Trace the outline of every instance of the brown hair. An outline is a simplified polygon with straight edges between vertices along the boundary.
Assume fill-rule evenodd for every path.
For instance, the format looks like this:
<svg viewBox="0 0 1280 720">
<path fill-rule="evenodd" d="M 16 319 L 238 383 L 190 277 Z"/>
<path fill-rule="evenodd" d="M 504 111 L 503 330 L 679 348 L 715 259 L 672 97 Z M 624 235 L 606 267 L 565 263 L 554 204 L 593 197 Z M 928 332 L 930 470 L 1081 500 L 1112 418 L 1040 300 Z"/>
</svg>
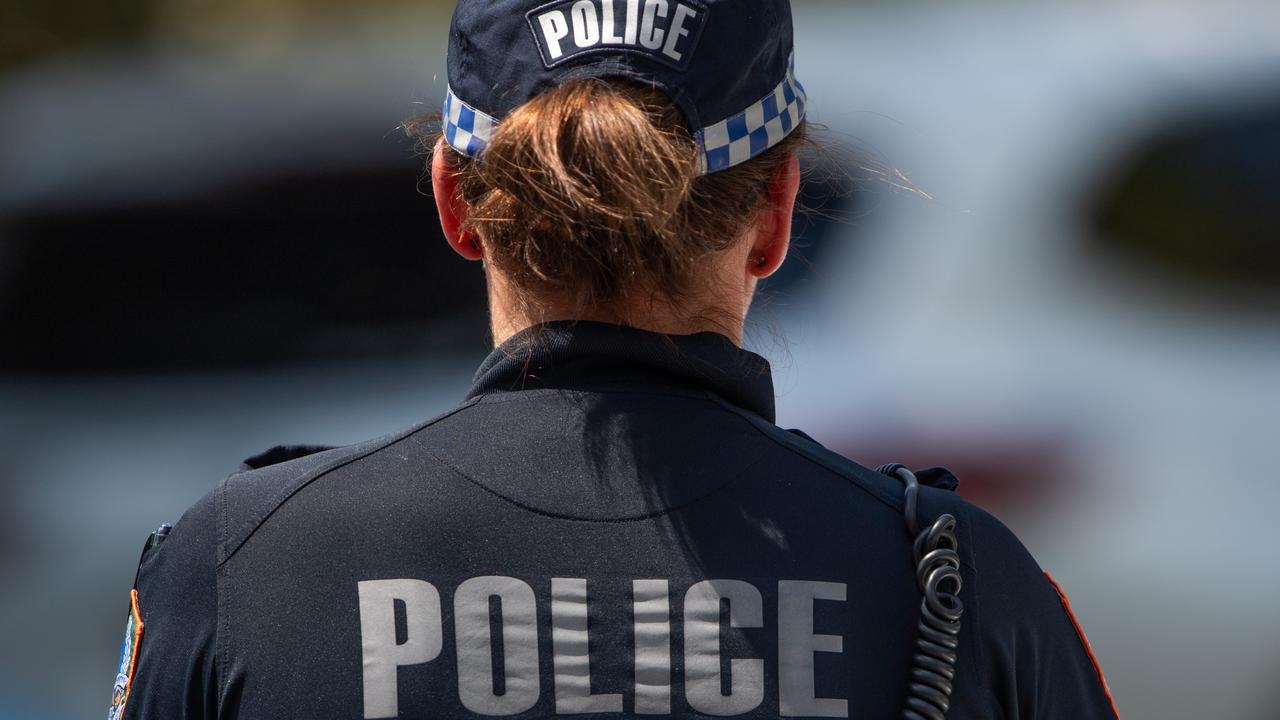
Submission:
<svg viewBox="0 0 1280 720">
<path fill-rule="evenodd" d="M 486 259 L 509 279 L 525 311 L 537 318 L 549 298 L 578 309 L 621 306 L 642 292 L 677 306 L 696 284 L 701 260 L 733 245 L 755 217 L 781 164 L 806 140 L 803 122 L 783 142 L 751 161 L 711 175 L 700 175 L 698 149 L 682 114 L 663 92 L 628 80 L 581 79 L 568 82 L 539 95 L 503 119 L 480 161 L 469 158 L 444 145 L 447 165 L 458 177 L 460 192 L 470 211 L 463 230 L 477 233 L 486 250 Z M 406 127 L 427 154 L 434 151 L 439 132 L 412 120 Z"/>
</svg>

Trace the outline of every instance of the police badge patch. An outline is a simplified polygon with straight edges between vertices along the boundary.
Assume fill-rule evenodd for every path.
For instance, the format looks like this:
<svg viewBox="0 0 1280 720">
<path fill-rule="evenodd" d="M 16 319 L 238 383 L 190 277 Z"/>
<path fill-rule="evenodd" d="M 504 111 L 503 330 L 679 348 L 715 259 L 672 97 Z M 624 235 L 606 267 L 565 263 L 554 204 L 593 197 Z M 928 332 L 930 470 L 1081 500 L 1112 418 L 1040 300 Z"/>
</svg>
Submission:
<svg viewBox="0 0 1280 720">
<path fill-rule="evenodd" d="M 529 11 L 526 16 L 545 65 L 549 69 L 578 56 L 595 53 L 639 53 L 682 71 L 687 70 L 710 11 L 700 0 L 677 0 L 668 4 L 667 0 L 557 0 Z"/>
<path fill-rule="evenodd" d="M 127 621 L 125 634 L 120 654 L 117 674 L 113 688 L 108 720 L 118 720 L 122 718 L 131 688 L 144 626 L 139 611 L 137 590 L 133 589 L 131 593 L 130 611 Z"/>
</svg>

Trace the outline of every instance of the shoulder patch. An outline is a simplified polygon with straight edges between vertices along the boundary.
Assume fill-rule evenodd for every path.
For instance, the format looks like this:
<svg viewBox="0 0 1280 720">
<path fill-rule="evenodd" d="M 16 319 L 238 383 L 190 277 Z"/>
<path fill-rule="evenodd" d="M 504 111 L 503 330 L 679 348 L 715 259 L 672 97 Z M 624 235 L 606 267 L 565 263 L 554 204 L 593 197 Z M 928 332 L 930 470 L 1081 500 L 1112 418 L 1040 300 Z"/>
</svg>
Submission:
<svg viewBox="0 0 1280 720">
<path fill-rule="evenodd" d="M 117 673 L 113 689 L 108 720 L 118 720 L 122 718 L 131 689 L 144 626 L 139 611 L 137 590 L 133 589 L 131 593 L 130 606 L 125 633 L 120 653 Z"/>
</svg>

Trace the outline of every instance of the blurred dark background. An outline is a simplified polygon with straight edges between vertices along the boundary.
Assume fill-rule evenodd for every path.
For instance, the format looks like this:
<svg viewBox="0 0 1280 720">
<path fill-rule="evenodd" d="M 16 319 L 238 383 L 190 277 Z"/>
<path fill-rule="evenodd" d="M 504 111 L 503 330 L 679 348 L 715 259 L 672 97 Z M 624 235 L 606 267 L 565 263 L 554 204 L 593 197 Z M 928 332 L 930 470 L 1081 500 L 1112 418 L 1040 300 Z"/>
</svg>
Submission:
<svg viewBox="0 0 1280 720">
<path fill-rule="evenodd" d="M 967 497 L 1001 515 L 1070 592 L 1126 717 L 1280 717 L 1270 689 L 1280 657 L 1280 624 L 1266 621 L 1280 584 L 1280 566 L 1269 554 L 1270 508 L 1280 497 L 1270 475 L 1280 416 L 1280 12 L 1272 3 L 1169 3 L 797 2 L 798 70 L 831 154 L 811 157 L 793 261 L 765 290 L 751 321 L 749 344 L 775 363 L 781 420 L 870 465 L 891 460 L 953 467 Z M 0 719 L 57 720 L 105 711 L 136 556 L 148 531 L 177 517 L 245 457 L 280 442 L 353 443 L 423 420 L 457 402 L 488 345 L 482 273 L 447 250 L 422 185 L 423 162 L 398 124 L 439 107 L 450 2 L 380 0 L 354 5 L 333 0 L 11 1 L 0 7 L 0 578 L 0 630 L 14 649 L 0 666 Z"/>
</svg>

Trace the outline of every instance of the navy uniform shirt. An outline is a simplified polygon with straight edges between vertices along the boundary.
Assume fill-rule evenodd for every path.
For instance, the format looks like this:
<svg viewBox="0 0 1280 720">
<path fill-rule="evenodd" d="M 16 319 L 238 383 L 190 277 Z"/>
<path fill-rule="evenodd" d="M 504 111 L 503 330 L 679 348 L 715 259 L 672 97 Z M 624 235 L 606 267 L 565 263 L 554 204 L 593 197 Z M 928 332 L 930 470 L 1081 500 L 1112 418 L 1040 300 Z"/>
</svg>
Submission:
<svg viewBox="0 0 1280 720">
<path fill-rule="evenodd" d="M 183 516 L 163 543 L 144 553 L 136 585 L 136 607 L 116 698 L 126 720 L 201 718 L 438 718 L 592 716 L 898 717 L 906 694 L 921 602 L 903 516 L 902 485 L 774 425 L 773 391 L 767 362 L 713 333 L 674 338 L 605 324 L 553 324 L 519 335 L 487 358 L 465 403 L 437 419 L 380 439 L 290 459 L 282 449 L 227 479 Z M 923 488 L 920 511 L 928 520 L 946 511 L 958 518 L 965 612 L 950 718 L 1115 718 L 1113 707 L 1090 653 L 1062 600 L 1022 545 L 1001 523 L 942 489 Z"/>
</svg>

